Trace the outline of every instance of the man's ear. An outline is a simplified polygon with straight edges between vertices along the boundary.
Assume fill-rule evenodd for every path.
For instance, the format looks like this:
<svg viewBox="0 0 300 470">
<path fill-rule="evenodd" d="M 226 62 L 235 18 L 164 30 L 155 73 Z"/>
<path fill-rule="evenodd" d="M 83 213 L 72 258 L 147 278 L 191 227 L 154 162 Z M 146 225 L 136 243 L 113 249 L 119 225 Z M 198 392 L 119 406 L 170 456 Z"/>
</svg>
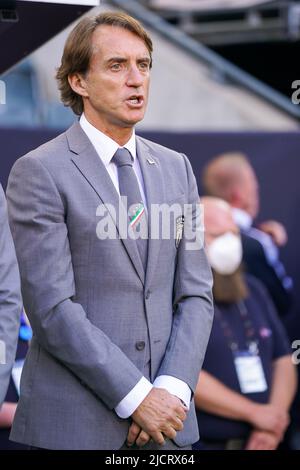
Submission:
<svg viewBox="0 0 300 470">
<path fill-rule="evenodd" d="M 68 81 L 70 86 L 73 90 L 76 93 L 82 96 L 83 97 L 88 97 L 87 86 L 87 85 L 86 81 L 82 75 L 78 73 L 73 73 L 75 74 L 70 74 L 68 77 Z"/>
</svg>

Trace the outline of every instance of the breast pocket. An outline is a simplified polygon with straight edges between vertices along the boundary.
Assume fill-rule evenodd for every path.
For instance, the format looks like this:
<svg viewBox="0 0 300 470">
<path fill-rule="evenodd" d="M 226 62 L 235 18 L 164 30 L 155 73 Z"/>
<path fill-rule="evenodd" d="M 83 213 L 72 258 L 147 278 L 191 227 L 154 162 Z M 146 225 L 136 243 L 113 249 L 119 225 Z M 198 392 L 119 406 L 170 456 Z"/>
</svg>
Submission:
<svg viewBox="0 0 300 470">
<path fill-rule="evenodd" d="M 165 245 L 172 241 L 174 246 L 176 237 L 178 237 L 183 228 L 182 224 L 184 220 L 184 195 L 182 194 L 177 197 L 159 204 L 151 205 L 150 210 L 151 210 L 150 217 L 150 226 L 151 230 L 150 235 L 153 240 L 161 240 Z"/>
</svg>

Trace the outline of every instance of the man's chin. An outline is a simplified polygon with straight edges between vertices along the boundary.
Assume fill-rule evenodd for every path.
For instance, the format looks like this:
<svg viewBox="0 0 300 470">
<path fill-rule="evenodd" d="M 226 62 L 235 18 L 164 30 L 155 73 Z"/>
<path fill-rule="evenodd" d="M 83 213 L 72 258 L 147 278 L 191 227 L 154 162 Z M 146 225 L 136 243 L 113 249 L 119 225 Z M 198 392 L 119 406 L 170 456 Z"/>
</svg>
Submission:
<svg viewBox="0 0 300 470">
<path fill-rule="evenodd" d="M 123 117 L 123 119 L 122 119 L 124 127 L 130 127 L 134 126 L 138 123 L 143 120 L 145 113 L 145 112 L 140 110 L 138 111 L 132 112 Z"/>
</svg>

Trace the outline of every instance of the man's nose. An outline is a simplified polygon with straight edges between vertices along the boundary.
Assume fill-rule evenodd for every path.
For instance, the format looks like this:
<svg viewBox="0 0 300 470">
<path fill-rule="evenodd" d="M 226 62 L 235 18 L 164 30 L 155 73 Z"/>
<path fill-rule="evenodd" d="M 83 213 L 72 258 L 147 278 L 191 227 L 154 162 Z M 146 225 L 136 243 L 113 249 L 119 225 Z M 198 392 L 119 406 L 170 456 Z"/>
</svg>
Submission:
<svg viewBox="0 0 300 470">
<path fill-rule="evenodd" d="M 144 78 L 143 75 L 137 66 L 132 66 L 129 71 L 128 74 L 127 81 L 127 85 L 130 86 L 138 87 L 142 85 L 143 83 Z"/>
</svg>

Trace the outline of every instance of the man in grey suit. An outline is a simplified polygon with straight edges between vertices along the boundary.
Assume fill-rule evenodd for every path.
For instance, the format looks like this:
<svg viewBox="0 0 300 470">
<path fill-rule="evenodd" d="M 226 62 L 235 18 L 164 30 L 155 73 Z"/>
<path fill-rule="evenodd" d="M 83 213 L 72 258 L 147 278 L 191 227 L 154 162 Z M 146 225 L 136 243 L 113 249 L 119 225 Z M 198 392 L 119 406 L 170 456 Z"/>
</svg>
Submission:
<svg viewBox="0 0 300 470">
<path fill-rule="evenodd" d="M 4 400 L 7 389 L 12 368 L 15 358 L 19 329 L 20 317 L 22 306 L 20 283 L 19 273 L 15 250 L 8 223 L 5 195 L 0 184 L 0 407 Z"/>
<path fill-rule="evenodd" d="M 119 449 L 127 446 L 171 449 L 186 448 L 198 439 L 193 394 L 206 349 L 212 322 L 211 273 L 202 248 L 190 249 L 197 237 L 192 229 L 197 221 L 198 196 L 196 182 L 190 164 L 185 156 L 136 136 L 133 126 L 143 118 L 147 102 L 152 54 L 152 41 L 140 23 L 125 14 L 107 12 L 93 18 L 85 18 L 77 25 L 68 38 L 57 77 L 63 101 L 81 118 L 66 132 L 18 160 L 10 173 L 8 192 L 10 221 L 20 263 L 24 302 L 34 333 L 21 380 L 21 396 L 12 432 L 12 439 L 37 447 L 53 449 Z M 169 236 L 155 235 L 158 221 L 151 209 L 164 203 L 179 208 Z M 190 223 L 185 221 L 186 207 L 192 206 Z M 124 210 L 127 199 L 131 201 L 129 214 Z"/>
</svg>

